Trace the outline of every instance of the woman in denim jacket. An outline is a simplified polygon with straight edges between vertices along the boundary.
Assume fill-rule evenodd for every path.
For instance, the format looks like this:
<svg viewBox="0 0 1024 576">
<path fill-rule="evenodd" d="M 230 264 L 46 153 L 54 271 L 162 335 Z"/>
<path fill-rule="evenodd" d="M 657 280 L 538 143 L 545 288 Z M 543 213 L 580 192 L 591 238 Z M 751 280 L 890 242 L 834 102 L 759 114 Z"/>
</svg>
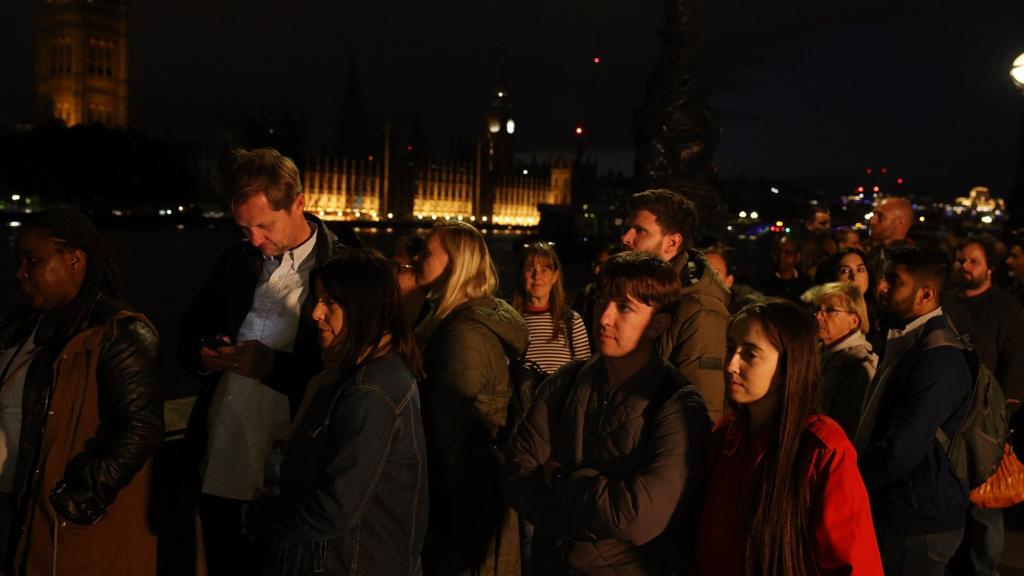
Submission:
<svg viewBox="0 0 1024 576">
<path fill-rule="evenodd" d="M 426 464 L 419 396 L 415 378 L 420 362 L 409 330 L 403 320 L 397 281 L 390 262 L 369 249 L 350 249 L 329 261 L 313 272 L 317 301 L 313 314 L 319 328 L 325 371 L 312 380 L 297 414 L 281 470 L 279 496 L 265 497 L 253 503 L 245 513 L 245 529 L 253 539 L 274 543 L 268 574 L 310 574 L 347 575 L 363 574 L 420 575 L 420 552 L 426 528 L 427 504 Z"/>
</svg>

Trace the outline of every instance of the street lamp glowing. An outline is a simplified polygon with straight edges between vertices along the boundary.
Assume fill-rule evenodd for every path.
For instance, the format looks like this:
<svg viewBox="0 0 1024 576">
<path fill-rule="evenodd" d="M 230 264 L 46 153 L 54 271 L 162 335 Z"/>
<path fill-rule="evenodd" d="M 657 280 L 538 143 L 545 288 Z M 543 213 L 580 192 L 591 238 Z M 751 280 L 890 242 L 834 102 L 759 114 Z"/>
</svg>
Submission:
<svg viewBox="0 0 1024 576">
<path fill-rule="evenodd" d="M 1014 60 L 1010 74 L 1012 79 L 1018 87 L 1024 89 L 1024 53 L 1022 53 Z"/>
</svg>

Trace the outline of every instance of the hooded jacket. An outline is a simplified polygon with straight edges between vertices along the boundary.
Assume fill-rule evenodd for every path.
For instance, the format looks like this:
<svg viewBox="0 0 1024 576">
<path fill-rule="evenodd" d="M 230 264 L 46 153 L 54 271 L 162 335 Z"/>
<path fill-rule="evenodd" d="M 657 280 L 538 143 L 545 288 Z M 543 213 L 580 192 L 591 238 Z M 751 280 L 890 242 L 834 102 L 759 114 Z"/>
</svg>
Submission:
<svg viewBox="0 0 1024 576">
<path fill-rule="evenodd" d="M 480 574 L 520 574 L 517 516 L 505 503 L 500 484 L 501 457 L 494 444 L 495 435 L 506 423 L 509 402 L 513 393 L 509 378 L 507 354 L 522 355 L 530 340 L 525 322 L 513 308 L 502 300 L 486 297 L 465 302 L 440 321 L 421 327 L 418 337 L 426 342 L 424 356 L 426 381 L 422 386 L 425 431 L 427 436 L 430 495 L 429 531 L 424 549 L 424 572 L 435 574 L 451 574 L 469 571 Z"/>
<path fill-rule="evenodd" d="M 673 316 L 672 324 L 659 340 L 659 348 L 663 357 L 676 367 L 685 378 L 696 387 L 704 399 L 709 415 L 714 422 L 723 415 L 725 403 L 725 388 L 722 374 L 726 350 L 729 293 L 700 252 L 692 249 L 674 258 L 671 263 L 679 273 L 683 288 L 682 298 Z"/>
<path fill-rule="evenodd" d="M 544 382 L 526 418 L 516 429 L 509 446 L 505 474 L 511 500 L 523 516 L 535 524 L 533 567 L 535 574 L 567 573 L 595 575 L 618 574 L 624 575 L 667 574 L 673 565 L 686 566 L 694 534 L 696 503 L 701 490 L 711 424 L 700 396 L 667 361 L 653 354 L 645 366 L 626 381 L 610 387 L 604 362 L 600 355 L 563 367 Z M 561 478 L 548 485 L 541 476 L 545 463 L 552 458 L 561 464 Z"/>
</svg>

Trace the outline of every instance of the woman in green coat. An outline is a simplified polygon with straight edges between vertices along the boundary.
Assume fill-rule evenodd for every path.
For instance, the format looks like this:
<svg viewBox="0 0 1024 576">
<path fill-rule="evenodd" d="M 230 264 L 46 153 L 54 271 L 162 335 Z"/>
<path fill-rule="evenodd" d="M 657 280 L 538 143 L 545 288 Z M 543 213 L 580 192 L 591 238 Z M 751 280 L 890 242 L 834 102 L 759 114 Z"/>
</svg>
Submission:
<svg viewBox="0 0 1024 576">
<path fill-rule="evenodd" d="M 517 518 L 503 497 L 500 478 L 501 455 L 494 439 L 507 423 L 507 410 L 511 395 L 507 356 L 519 357 L 528 345 L 528 330 L 522 318 L 511 306 L 496 297 L 497 277 L 483 236 L 473 226 L 459 221 L 435 224 L 417 261 L 417 283 L 429 290 L 430 313 L 417 328 L 417 339 L 423 344 L 426 380 L 422 386 L 431 496 L 428 533 L 423 554 L 424 573 L 441 575 L 456 574 L 520 575 L 520 565 Z"/>
</svg>

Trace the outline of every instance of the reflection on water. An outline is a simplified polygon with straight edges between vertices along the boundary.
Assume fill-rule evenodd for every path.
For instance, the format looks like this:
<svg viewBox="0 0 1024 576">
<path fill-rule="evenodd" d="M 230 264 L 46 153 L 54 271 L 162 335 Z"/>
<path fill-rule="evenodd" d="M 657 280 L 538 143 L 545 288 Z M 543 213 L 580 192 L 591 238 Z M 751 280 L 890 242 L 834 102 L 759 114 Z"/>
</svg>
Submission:
<svg viewBox="0 0 1024 576">
<path fill-rule="evenodd" d="M 103 237 L 121 272 L 125 293 L 130 302 L 154 322 L 161 335 L 161 370 L 166 397 L 173 398 L 193 393 L 199 383 L 179 368 L 176 359 L 179 315 L 186 308 L 208 277 L 221 253 L 242 238 L 240 231 L 228 223 L 196 226 L 178 226 L 172 225 L 134 228 L 110 228 L 103 230 Z M 499 272 L 500 294 L 506 297 L 514 283 L 514 262 L 523 244 L 538 238 L 522 230 L 485 231 L 488 245 Z M 18 228 L 6 227 L 4 231 L 5 240 L 0 247 L 0 262 L 9 262 L 7 280 L 0 283 L 0 302 L 6 303 L 2 311 L 5 315 L 16 303 L 18 293 L 13 274 L 13 244 Z M 365 227 L 352 229 L 365 244 L 389 254 L 397 236 L 415 233 L 425 235 L 430 229 L 381 229 Z M 580 289 L 586 281 L 589 254 L 566 254 L 560 250 L 565 270 L 564 278 L 569 292 Z M 332 230 L 338 225 L 331 222 Z"/>
</svg>

